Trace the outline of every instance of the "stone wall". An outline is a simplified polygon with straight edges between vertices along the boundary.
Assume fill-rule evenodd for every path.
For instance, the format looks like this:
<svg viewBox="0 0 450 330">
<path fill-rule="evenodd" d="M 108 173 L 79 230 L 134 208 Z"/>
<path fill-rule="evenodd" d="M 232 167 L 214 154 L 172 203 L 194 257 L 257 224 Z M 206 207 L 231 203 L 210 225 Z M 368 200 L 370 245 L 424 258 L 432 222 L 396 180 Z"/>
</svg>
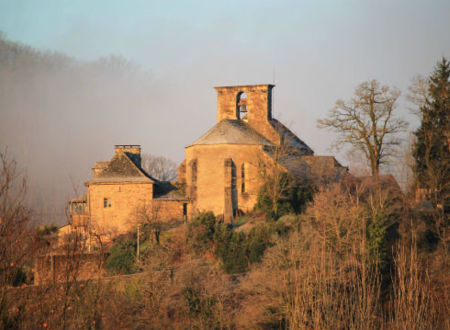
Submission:
<svg viewBox="0 0 450 330">
<path fill-rule="evenodd" d="M 158 210 L 157 219 L 160 221 L 166 222 L 177 221 L 187 221 L 190 211 L 190 205 L 187 201 L 165 200 L 155 200 L 151 203 L 155 206 L 153 208 Z"/>
<path fill-rule="evenodd" d="M 134 228 L 135 224 L 132 218 L 132 213 L 139 204 L 145 202 L 150 202 L 153 197 L 153 184 L 149 183 L 124 183 L 120 184 L 93 184 L 89 185 L 88 194 L 88 199 L 90 215 L 90 223 L 92 228 L 98 233 L 103 235 L 112 236 L 125 233 Z M 108 199 L 107 203 L 111 203 L 105 207 L 105 198 Z"/>
<path fill-rule="evenodd" d="M 78 280 L 84 280 L 103 277 L 106 272 L 104 268 L 104 256 L 98 253 L 79 253 L 75 254 L 53 253 L 35 258 L 34 277 L 34 285 L 41 285 L 46 283 L 71 281 L 75 278 Z"/>
<path fill-rule="evenodd" d="M 218 95 L 217 121 L 219 122 L 225 119 L 231 119 L 235 120 L 239 119 L 237 109 L 237 101 L 239 93 L 243 93 L 247 94 L 247 121 L 250 126 L 256 130 L 274 144 L 280 144 L 280 137 L 279 135 L 270 123 L 272 116 L 272 91 L 273 85 L 253 85 L 249 86 L 238 86 L 216 87 Z"/>
<path fill-rule="evenodd" d="M 261 155 L 261 145 L 196 145 L 186 148 L 186 162 L 188 165 L 191 161 L 195 160 L 197 171 L 196 180 L 196 199 L 193 206 L 193 212 L 213 211 L 217 215 L 224 215 L 226 199 L 225 193 L 227 185 L 231 190 L 231 171 L 229 178 L 225 178 L 225 162 L 227 159 L 235 165 L 235 182 L 234 186 L 237 202 L 236 209 L 247 212 L 253 209 L 257 199 L 257 195 L 259 187 L 258 168 L 258 162 Z M 186 166 L 186 177 L 187 191 L 189 191 L 192 180 L 192 170 L 190 166 Z M 242 175 L 242 167 L 243 163 L 245 174 L 243 179 Z M 244 192 L 242 192 L 242 184 L 244 180 Z M 230 191 L 230 199 L 232 196 L 232 191 Z"/>
<path fill-rule="evenodd" d="M 189 215 L 191 211 L 189 203 L 185 201 L 157 199 L 153 199 L 153 184 L 145 184 L 129 183 L 127 184 L 90 184 L 88 192 L 88 197 L 90 213 L 90 224 L 92 229 L 97 233 L 103 235 L 108 238 L 134 230 L 139 221 L 135 215 L 136 209 L 144 204 L 148 205 L 149 212 L 156 211 L 157 221 L 187 220 L 184 215 Z M 107 198 L 109 203 L 105 208 L 105 198 Z"/>
</svg>

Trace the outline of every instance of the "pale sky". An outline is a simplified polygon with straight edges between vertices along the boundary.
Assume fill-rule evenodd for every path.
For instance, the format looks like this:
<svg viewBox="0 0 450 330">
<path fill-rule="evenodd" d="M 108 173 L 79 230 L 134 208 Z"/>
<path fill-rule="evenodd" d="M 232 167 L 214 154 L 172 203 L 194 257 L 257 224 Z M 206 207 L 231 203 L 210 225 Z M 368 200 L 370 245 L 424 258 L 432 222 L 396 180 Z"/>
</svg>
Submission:
<svg viewBox="0 0 450 330">
<path fill-rule="evenodd" d="M 326 153 L 328 148 L 327 133 L 316 130 L 316 119 L 322 117 L 338 98 L 348 98 L 358 83 L 373 77 L 388 85 L 400 88 L 404 95 L 412 77 L 417 74 L 428 74 L 441 56 L 450 56 L 450 1 L 260 1 L 115 1 L 69 0 L 40 1 L 0 0 L 0 28 L 8 39 L 21 42 L 39 49 L 60 51 L 81 60 L 94 60 L 99 57 L 117 54 L 135 62 L 172 86 L 170 97 L 178 98 L 180 102 L 168 102 L 168 109 L 149 109 L 149 113 L 156 111 L 187 112 L 205 121 L 204 131 L 215 121 L 215 92 L 211 87 L 219 85 L 262 83 L 276 83 L 274 112 L 319 153 Z M 188 143 L 202 132 L 197 131 L 180 138 Z M 182 148 L 175 152 L 167 152 L 171 157 L 182 158 Z M 178 122 L 173 117 L 173 124 L 189 124 Z M 196 104 L 204 104 L 200 110 Z M 149 148 L 152 143 L 145 141 Z"/>
<path fill-rule="evenodd" d="M 113 54 L 123 56 L 151 73 L 155 90 L 149 92 L 153 100 L 146 108 L 130 109 L 125 105 L 115 111 L 123 111 L 124 117 L 108 118 L 104 130 L 93 130 L 88 119 L 71 124 L 72 134 L 89 135 L 89 141 L 107 141 L 98 146 L 80 138 L 77 146 L 67 145 L 68 150 L 58 149 L 58 157 L 78 159 L 86 149 L 92 150 L 79 166 L 89 170 L 95 161 L 110 159 L 114 144 L 127 143 L 142 144 L 144 152 L 168 156 L 179 163 L 184 157 L 184 148 L 214 125 L 216 120 L 216 93 L 212 86 L 261 83 L 274 83 L 274 116 L 286 124 L 318 154 L 334 154 L 346 166 L 345 157 L 328 149 L 332 142 L 333 135 L 316 127 L 316 120 L 325 116 L 338 98 L 349 99 L 358 83 L 374 78 L 387 85 L 399 88 L 403 92 L 398 104 L 398 113 L 415 128 L 418 122 L 409 114 L 409 105 L 405 97 L 412 78 L 417 74 L 428 75 L 442 56 L 450 57 L 450 0 L 350 1 L 229 1 L 155 1 L 69 0 L 40 1 L 0 0 L 0 29 L 8 40 L 17 41 L 43 51 L 57 51 L 86 62 Z M 57 118 L 50 118 L 39 129 L 46 131 L 61 124 Z M 14 150 L 14 137 L 7 138 L 0 145 Z M 88 174 L 73 173 L 77 182 L 88 180 Z M 0 109 L 0 122 L 5 109 Z M 49 138 L 43 134 L 42 142 Z"/>
</svg>

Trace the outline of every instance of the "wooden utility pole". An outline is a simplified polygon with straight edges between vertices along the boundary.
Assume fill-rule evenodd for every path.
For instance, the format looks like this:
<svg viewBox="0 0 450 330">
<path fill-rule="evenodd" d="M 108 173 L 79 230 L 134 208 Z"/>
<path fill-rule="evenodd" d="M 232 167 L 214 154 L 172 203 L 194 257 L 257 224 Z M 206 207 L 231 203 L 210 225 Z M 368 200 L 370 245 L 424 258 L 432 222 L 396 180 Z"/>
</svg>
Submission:
<svg viewBox="0 0 450 330">
<path fill-rule="evenodd" d="M 140 233 L 139 224 L 137 227 L 137 250 L 136 252 L 137 260 L 139 263 L 140 255 Z"/>
</svg>

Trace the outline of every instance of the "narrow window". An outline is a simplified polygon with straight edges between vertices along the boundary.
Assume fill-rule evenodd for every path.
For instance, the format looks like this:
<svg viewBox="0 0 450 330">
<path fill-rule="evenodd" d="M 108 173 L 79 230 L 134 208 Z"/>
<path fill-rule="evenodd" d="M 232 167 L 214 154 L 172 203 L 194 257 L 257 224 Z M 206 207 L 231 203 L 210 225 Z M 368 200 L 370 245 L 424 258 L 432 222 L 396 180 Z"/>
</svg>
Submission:
<svg viewBox="0 0 450 330">
<path fill-rule="evenodd" d="M 197 196 L 197 160 L 193 160 L 190 162 L 191 170 L 191 182 L 190 193 L 190 197 L 195 200 Z"/>
<path fill-rule="evenodd" d="M 104 198 L 104 208 L 111 208 L 111 198 Z"/>
<path fill-rule="evenodd" d="M 232 191 L 236 191 L 237 189 L 237 171 L 236 167 L 233 162 L 231 168 L 231 187 Z"/>
<path fill-rule="evenodd" d="M 187 217 L 187 203 L 183 203 L 183 219 L 186 223 Z"/>
<path fill-rule="evenodd" d="M 45 258 L 45 261 L 46 267 L 49 271 L 50 270 L 52 269 L 52 262 L 51 257 L 52 259 L 51 255 L 50 257 Z"/>
<path fill-rule="evenodd" d="M 236 104 L 236 110 L 237 118 L 244 121 L 247 121 L 248 108 L 247 107 L 247 97 L 246 93 L 242 92 L 240 92 L 237 97 Z"/>
<path fill-rule="evenodd" d="M 241 193 L 245 193 L 246 192 L 245 179 L 245 165 L 244 162 L 241 166 Z"/>
</svg>

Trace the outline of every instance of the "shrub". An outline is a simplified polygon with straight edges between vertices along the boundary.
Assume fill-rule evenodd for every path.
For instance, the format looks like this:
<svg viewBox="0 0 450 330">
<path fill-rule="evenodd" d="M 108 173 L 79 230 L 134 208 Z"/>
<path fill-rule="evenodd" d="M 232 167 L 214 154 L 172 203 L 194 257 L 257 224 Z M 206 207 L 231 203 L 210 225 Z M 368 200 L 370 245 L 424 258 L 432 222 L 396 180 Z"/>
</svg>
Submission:
<svg viewBox="0 0 450 330">
<path fill-rule="evenodd" d="M 387 224 L 387 217 L 383 210 L 379 210 L 368 219 L 367 234 L 367 247 L 369 251 L 371 262 L 376 264 L 380 263 L 382 264 L 386 262 L 387 254 Z"/>
<path fill-rule="evenodd" d="M 267 219 L 272 219 L 276 220 L 282 216 L 291 213 L 303 213 L 305 210 L 308 202 L 312 201 L 313 193 L 312 188 L 301 183 L 288 178 L 285 180 L 290 180 L 288 187 L 280 196 L 277 201 L 277 207 L 274 207 L 271 195 L 272 184 L 270 181 L 263 185 L 261 187 L 258 193 L 257 203 L 255 209 L 265 212 Z"/>
<path fill-rule="evenodd" d="M 272 245 L 271 238 L 275 226 L 260 225 L 253 228 L 249 233 L 247 238 L 246 247 L 247 251 L 248 259 L 250 263 L 260 262 L 265 251 L 268 247 Z"/>
<path fill-rule="evenodd" d="M 219 328 L 215 317 L 218 302 L 216 297 L 213 295 L 209 295 L 202 293 L 199 289 L 190 286 L 186 286 L 182 291 L 184 302 L 188 310 L 188 314 L 191 321 L 193 321 L 193 325 L 196 325 L 200 328 Z"/>
<path fill-rule="evenodd" d="M 196 253 L 201 253 L 211 248 L 214 239 L 214 235 L 216 228 L 216 218 L 212 212 L 207 212 L 199 215 L 193 219 L 188 228 L 188 234 L 187 238 Z"/>
<path fill-rule="evenodd" d="M 110 253 L 106 261 L 106 267 L 108 271 L 114 274 L 131 274 L 137 272 L 137 267 L 135 263 L 136 259 L 136 246 L 133 240 L 127 240 L 125 241 L 119 241 L 115 242 L 111 248 Z"/>
<path fill-rule="evenodd" d="M 272 236 L 275 234 L 279 236 L 285 235 L 290 228 L 282 223 L 261 224 L 252 228 L 248 234 L 241 232 L 235 231 L 231 225 L 223 224 L 217 224 L 214 216 L 212 212 L 207 212 L 200 215 L 193 219 L 188 228 L 187 240 L 197 254 L 201 254 L 214 248 L 215 256 L 222 261 L 224 271 L 228 273 L 239 273 L 246 272 L 250 264 L 261 261 L 262 256 L 267 248 L 272 245 Z"/>
<path fill-rule="evenodd" d="M 231 226 L 225 225 L 221 225 L 217 227 L 215 235 L 216 248 L 215 251 L 216 256 L 222 260 L 224 270 L 228 273 L 241 273 L 247 271 L 250 264 L 260 262 L 266 249 L 273 245 L 272 238 L 274 234 L 281 236 L 285 235 L 288 231 L 288 227 L 282 224 L 275 223 L 273 224 L 261 224 L 252 228 L 248 234 L 234 231 Z"/>
<path fill-rule="evenodd" d="M 215 250 L 216 256 L 222 260 L 224 269 L 227 273 L 241 273 L 248 270 L 248 262 L 246 240 L 246 235 L 242 232 L 237 232 L 227 225 L 220 225 L 217 229 L 215 237 L 216 243 L 216 248 Z"/>
<path fill-rule="evenodd" d="M 143 293 L 143 285 L 142 281 L 134 279 L 131 280 L 131 281 L 127 283 L 125 287 L 125 291 L 126 297 L 132 301 L 138 301 L 142 300 L 143 296 L 142 291 Z"/>
</svg>

